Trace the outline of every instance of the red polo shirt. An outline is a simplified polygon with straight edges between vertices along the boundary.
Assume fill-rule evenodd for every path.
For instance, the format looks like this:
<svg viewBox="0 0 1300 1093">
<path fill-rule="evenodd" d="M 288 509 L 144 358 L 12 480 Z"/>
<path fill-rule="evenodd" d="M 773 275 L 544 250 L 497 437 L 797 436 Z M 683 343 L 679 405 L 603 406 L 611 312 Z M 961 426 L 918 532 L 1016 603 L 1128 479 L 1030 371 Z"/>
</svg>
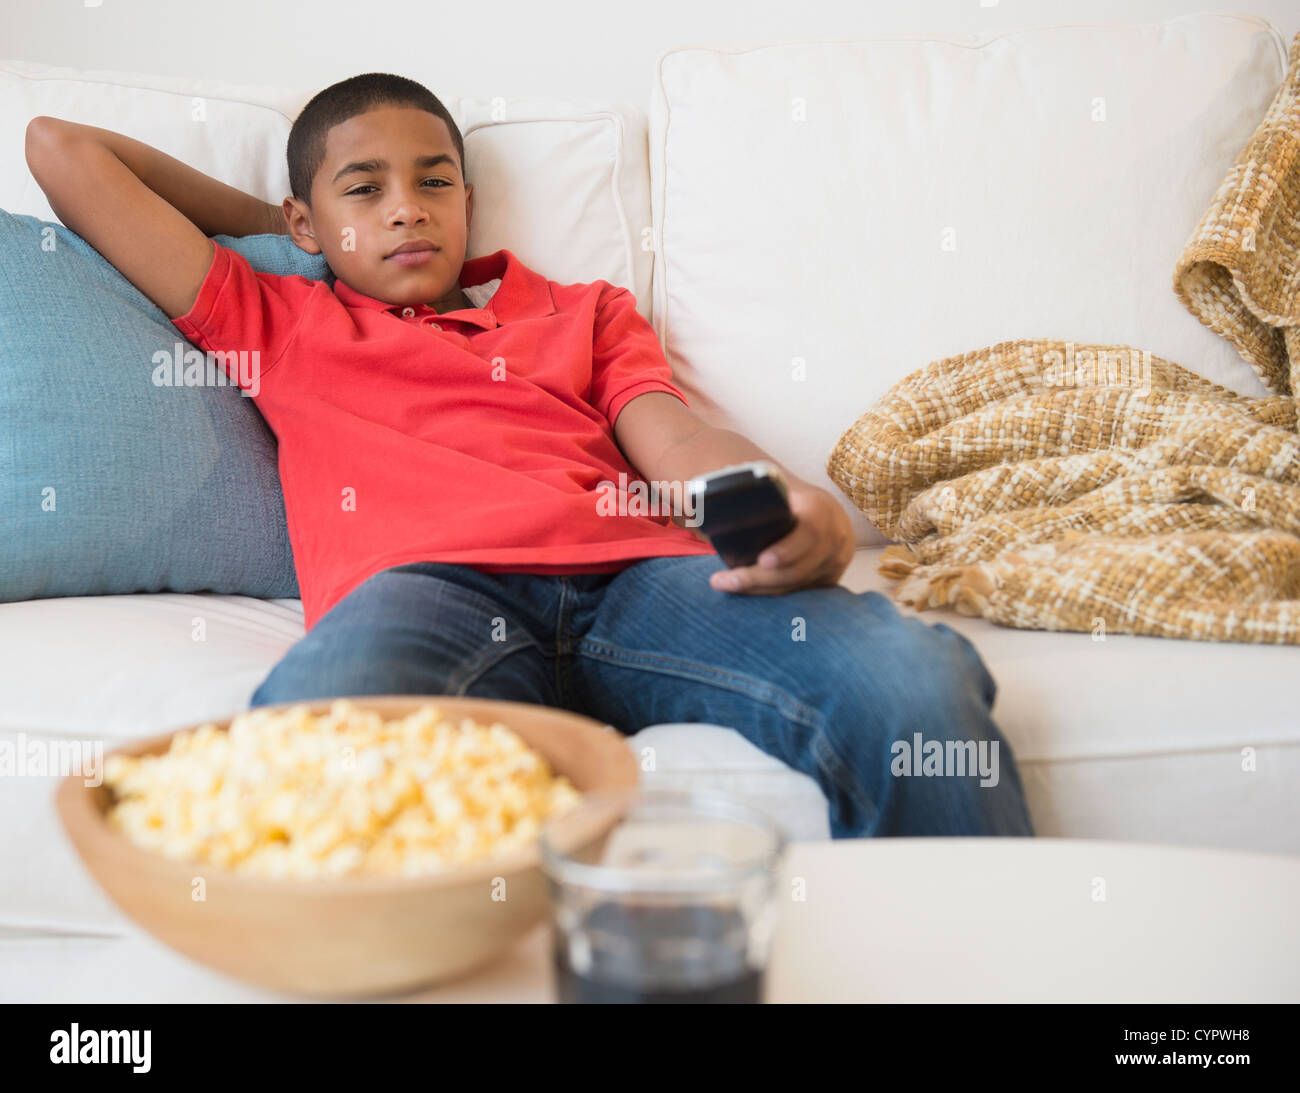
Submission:
<svg viewBox="0 0 1300 1093">
<path fill-rule="evenodd" d="M 222 357 L 227 375 L 249 394 L 278 440 L 279 473 L 307 630 L 362 581 L 382 569 L 415 561 L 451 562 L 493 572 L 574 573 L 616 571 L 646 556 L 714 554 L 712 546 L 664 515 L 601 514 L 599 483 L 615 498 L 621 472 L 629 486 L 640 479 L 615 442 L 611 426 L 626 403 L 643 392 L 666 391 L 682 399 L 652 329 L 636 310 L 632 293 L 606 282 L 564 285 L 546 280 L 504 249 L 463 263 L 461 289 L 501 279 L 485 306 L 440 314 L 425 304 L 404 308 L 363 295 L 346 285 L 254 271 L 243 256 L 213 241 L 214 259 L 190 312 L 172 321 L 184 336 L 206 352 L 248 352 L 246 365 Z"/>
</svg>

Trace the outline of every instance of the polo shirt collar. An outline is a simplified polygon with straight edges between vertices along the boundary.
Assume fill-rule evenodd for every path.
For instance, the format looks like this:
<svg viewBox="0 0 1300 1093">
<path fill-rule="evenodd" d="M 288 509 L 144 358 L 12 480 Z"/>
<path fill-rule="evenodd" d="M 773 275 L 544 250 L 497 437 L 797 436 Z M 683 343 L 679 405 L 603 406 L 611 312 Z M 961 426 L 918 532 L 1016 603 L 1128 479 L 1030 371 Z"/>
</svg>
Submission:
<svg viewBox="0 0 1300 1093">
<path fill-rule="evenodd" d="M 486 329 L 519 319 L 551 315 L 556 313 L 548 281 L 526 266 L 508 250 L 501 249 L 490 254 L 467 260 L 463 264 L 458 283 L 462 289 L 500 278 L 502 282 L 484 308 L 471 308 L 442 313 L 458 322 L 470 323 Z M 396 305 L 362 294 L 336 277 L 333 291 L 346 306 L 367 308 L 399 315 L 404 305 Z M 434 309 L 423 304 L 413 305 L 417 313 L 434 314 Z"/>
</svg>

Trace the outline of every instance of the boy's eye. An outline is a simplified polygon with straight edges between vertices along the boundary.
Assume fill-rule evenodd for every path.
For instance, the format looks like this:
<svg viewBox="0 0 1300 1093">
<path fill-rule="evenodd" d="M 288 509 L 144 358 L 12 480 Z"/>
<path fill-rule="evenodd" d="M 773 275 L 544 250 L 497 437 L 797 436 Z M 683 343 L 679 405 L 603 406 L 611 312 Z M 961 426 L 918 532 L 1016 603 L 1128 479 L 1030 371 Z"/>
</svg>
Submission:
<svg viewBox="0 0 1300 1093">
<path fill-rule="evenodd" d="M 373 190 L 377 188 L 368 184 L 346 192 L 344 196 L 351 196 L 359 194 L 367 190 Z M 434 178 L 429 178 L 422 181 L 425 182 L 435 182 L 442 186 L 449 186 L 452 184 L 445 180 Z"/>
</svg>

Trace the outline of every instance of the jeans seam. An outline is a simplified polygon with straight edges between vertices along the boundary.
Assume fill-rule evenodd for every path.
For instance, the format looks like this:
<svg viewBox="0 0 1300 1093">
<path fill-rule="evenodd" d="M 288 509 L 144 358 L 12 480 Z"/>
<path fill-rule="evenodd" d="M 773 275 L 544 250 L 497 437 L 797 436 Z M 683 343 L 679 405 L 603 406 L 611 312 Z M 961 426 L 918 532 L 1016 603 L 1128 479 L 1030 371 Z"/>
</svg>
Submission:
<svg viewBox="0 0 1300 1093">
<path fill-rule="evenodd" d="M 487 649 L 475 660 L 463 669 L 461 675 L 469 674 L 460 684 L 455 684 L 456 677 L 449 678 L 448 685 L 453 688 L 451 693 L 461 696 L 485 674 L 515 652 L 528 647 L 540 648 L 531 635 L 525 634 L 521 637 L 513 637 L 501 644 L 497 650 Z M 491 658 L 488 663 L 483 663 L 484 658 Z"/>
<path fill-rule="evenodd" d="M 585 639 L 578 644 L 579 653 L 603 660 L 647 669 L 680 678 L 718 685 L 775 708 L 786 718 L 812 729 L 815 735 L 823 729 L 824 719 L 818 711 L 799 701 L 782 689 L 755 679 L 693 661 L 669 657 L 658 654 L 631 654 L 602 642 Z"/>
<path fill-rule="evenodd" d="M 824 732 L 820 732 L 814 737 L 811 746 L 819 764 L 834 784 L 856 801 L 863 812 L 873 818 L 872 831 L 879 816 L 879 806 L 862 795 L 860 786 L 852 776 L 851 767 L 843 761 Z M 869 836 L 869 832 L 864 832 L 864 836 Z"/>
<path fill-rule="evenodd" d="M 555 673 L 555 686 L 557 698 L 563 704 L 568 703 L 567 690 L 563 678 L 564 665 L 568 654 L 565 621 L 565 606 L 569 596 L 570 584 L 561 574 L 557 583 L 559 588 L 560 596 L 557 612 L 556 640 L 557 646 Z"/>
</svg>

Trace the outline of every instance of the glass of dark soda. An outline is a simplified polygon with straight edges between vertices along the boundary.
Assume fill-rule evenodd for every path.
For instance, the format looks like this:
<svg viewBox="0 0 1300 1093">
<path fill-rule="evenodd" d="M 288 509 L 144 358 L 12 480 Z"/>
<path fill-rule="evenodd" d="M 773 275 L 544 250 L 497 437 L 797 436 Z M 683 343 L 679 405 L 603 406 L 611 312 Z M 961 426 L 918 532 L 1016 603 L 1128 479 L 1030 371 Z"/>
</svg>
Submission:
<svg viewBox="0 0 1300 1093">
<path fill-rule="evenodd" d="M 780 826 L 767 814 L 735 796 L 710 790 L 635 787 L 584 794 L 583 803 L 549 820 L 540 831 L 539 846 L 553 913 L 553 958 L 556 998 L 561 1003 L 757 1003 L 763 1000 L 764 975 L 777 911 L 774 890 L 786 840 Z"/>
</svg>

